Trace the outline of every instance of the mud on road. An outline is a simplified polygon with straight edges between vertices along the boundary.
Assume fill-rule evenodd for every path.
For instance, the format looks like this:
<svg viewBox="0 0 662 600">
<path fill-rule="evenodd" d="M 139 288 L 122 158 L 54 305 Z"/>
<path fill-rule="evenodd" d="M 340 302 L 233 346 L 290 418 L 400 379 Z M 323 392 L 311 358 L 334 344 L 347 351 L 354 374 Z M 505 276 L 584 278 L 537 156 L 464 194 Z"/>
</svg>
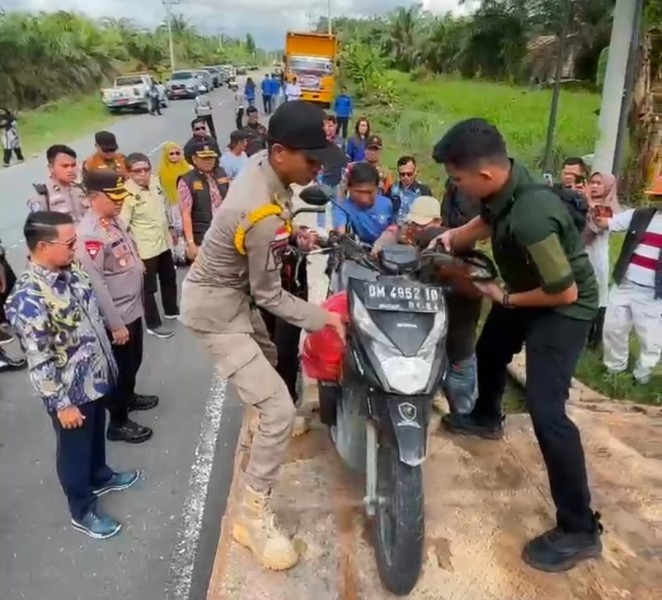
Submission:
<svg viewBox="0 0 662 600">
<path fill-rule="evenodd" d="M 521 546 L 532 536 L 552 525 L 553 515 L 545 472 L 528 418 L 520 414 L 509 419 L 506 438 L 500 442 L 455 438 L 436 432 L 431 435 L 429 457 L 424 467 L 426 510 L 426 557 L 421 579 L 409 598 L 420 600 L 655 600 L 662 598 L 662 412 L 643 413 L 614 405 L 596 405 L 572 408 L 572 415 L 582 430 L 595 506 L 604 515 L 604 557 L 563 574 L 544 574 L 528 568 L 520 559 Z M 227 536 L 232 516 L 232 502 L 225 523 L 207 600 L 382 600 L 390 596 L 380 584 L 370 541 L 370 526 L 365 520 L 362 507 L 363 477 L 348 473 L 337 457 L 321 424 L 305 437 L 293 440 L 273 503 L 284 525 L 294 536 L 303 556 L 301 564 L 288 573 L 268 573 L 256 566 L 247 552 Z"/>
</svg>

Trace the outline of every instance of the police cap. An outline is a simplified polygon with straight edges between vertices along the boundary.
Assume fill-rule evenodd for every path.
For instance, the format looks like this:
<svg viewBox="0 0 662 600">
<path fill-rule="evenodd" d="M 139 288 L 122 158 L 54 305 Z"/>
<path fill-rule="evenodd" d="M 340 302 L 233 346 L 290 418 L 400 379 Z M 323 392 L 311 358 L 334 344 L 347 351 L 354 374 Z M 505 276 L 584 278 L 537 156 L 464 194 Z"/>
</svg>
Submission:
<svg viewBox="0 0 662 600">
<path fill-rule="evenodd" d="M 211 139 L 204 139 L 194 143 L 191 148 L 192 152 L 192 155 L 202 159 L 207 158 L 217 158 L 219 154 L 218 151 L 218 147 L 215 141 Z"/>
<path fill-rule="evenodd" d="M 304 101 L 288 101 L 283 104 L 274 112 L 269 121 L 268 135 L 271 142 L 279 144 L 288 149 L 300 151 L 309 158 L 320 163 L 328 168 L 343 167 L 348 163 L 348 159 L 343 150 L 327 139 L 324 129 L 325 112 L 320 107 Z"/>
<path fill-rule="evenodd" d="M 85 170 L 83 173 L 83 186 L 87 192 L 101 192 L 107 195 L 111 199 L 118 202 L 122 201 L 130 194 L 125 186 L 126 181 L 124 177 L 109 169 L 99 169 L 97 170 Z"/>
</svg>

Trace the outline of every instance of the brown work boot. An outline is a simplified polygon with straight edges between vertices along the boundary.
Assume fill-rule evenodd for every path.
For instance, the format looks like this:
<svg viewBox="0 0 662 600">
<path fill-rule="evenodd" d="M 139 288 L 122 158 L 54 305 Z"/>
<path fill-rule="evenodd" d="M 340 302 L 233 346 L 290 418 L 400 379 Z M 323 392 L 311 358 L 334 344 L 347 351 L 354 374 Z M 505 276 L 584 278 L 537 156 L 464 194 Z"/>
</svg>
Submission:
<svg viewBox="0 0 662 600">
<path fill-rule="evenodd" d="M 268 569 L 279 571 L 290 569 L 298 563 L 299 556 L 291 541 L 279 528 L 276 523 L 276 518 L 270 505 L 270 492 L 257 492 L 246 484 L 239 508 L 239 513 L 233 524 L 232 531 L 233 538 L 240 544 L 249 549 L 260 564 Z"/>
</svg>

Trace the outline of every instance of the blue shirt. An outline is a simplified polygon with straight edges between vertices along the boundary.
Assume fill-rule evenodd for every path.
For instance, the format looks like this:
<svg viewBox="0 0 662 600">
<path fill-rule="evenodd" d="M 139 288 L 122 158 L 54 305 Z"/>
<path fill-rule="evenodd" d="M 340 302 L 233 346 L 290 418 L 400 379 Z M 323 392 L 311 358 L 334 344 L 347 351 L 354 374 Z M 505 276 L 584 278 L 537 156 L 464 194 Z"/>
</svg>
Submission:
<svg viewBox="0 0 662 600">
<path fill-rule="evenodd" d="M 256 90 L 254 85 L 247 85 L 249 84 L 245 85 L 244 94 L 246 98 L 249 98 L 254 99 L 256 94 Z"/>
<path fill-rule="evenodd" d="M 427 185 L 414 181 L 411 186 L 406 188 L 398 181 L 391 186 L 389 191 L 389 195 L 392 200 L 394 208 L 397 210 L 396 219 L 396 224 L 403 225 L 414 201 L 420 196 L 427 195 L 431 195 L 431 190 Z"/>
<path fill-rule="evenodd" d="M 117 378 L 117 368 L 110 344 L 90 281 L 81 267 L 75 264 L 69 269 L 52 271 L 30 262 L 27 269 L 20 277 L 6 303 L 7 319 L 15 329 L 28 361 L 30 380 L 49 411 L 53 413 L 72 405 L 81 405 L 98 399 L 108 394 Z"/>
<path fill-rule="evenodd" d="M 351 117 L 353 110 L 353 105 L 351 97 L 345 94 L 341 94 L 335 99 L 334 106 L 334 111 L 337 117 L 341 117 L 346 118 Z"/>
<path fill-rule="evenodd" d="M 341 205 L 344 211 L 334 205 L 333 212 L 333 227 L 337 228 L 349 225 L 361 241 L 370 244 L 374 243 L 392 222 L 393 215 L 392 205 L 390 199 L 378 194 L 371 208 L 361 209 L 348 197 Z"/>
<path fill-rule="evenodd" d="M 361 139 L 356 136 L 352 136 L 347 143 L 347 147 L 346 152 L 351 162 L 359 162 L 365 160 L 365 140 Z"/>
<path fill-rule="evenodd" d="M 228 177 L 231 181 L 235 178 L 248 160 L 246 153 L 242 152 L 242 155 L 237 155 L 229 151 L 225 151 L 220 158 L 220 166 L 225 170 Z"/>
<path fill-rule="evenodd" d="M 262 80 L 261 85 L 262 94 L 267 96 L 272 95 L 273 91 L 273 88 L 272 81 L 270 78 L 266 78 Z"/>
<path fill-rule="evenodd" d="M 270 78 L 270 83 L 271 95 L 275 95 L 274 96 L 278 95 L 281 89 L 281 83 L 279 79 L 277 78 L 272 78 L 271 80 Z"/>
</svg>

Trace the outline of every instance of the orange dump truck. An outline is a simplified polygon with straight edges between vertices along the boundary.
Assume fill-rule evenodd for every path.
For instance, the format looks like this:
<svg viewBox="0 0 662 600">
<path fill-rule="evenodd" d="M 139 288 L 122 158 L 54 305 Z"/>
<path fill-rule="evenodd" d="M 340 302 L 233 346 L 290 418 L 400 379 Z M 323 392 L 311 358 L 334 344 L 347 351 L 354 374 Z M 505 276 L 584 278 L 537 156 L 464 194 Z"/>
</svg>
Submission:
<svg viewBox="0 0 662 600">
<path fill-rule="evenodd" d="M 302 32 L 288 32 L 286 36 L 285 51 L 285 72 L 288 81 L 296 76 L 302 91 L 301 99 L 320 104 L 327 108 L 333 102 L 338 48 L 336 35 Z"/>
</svg>

